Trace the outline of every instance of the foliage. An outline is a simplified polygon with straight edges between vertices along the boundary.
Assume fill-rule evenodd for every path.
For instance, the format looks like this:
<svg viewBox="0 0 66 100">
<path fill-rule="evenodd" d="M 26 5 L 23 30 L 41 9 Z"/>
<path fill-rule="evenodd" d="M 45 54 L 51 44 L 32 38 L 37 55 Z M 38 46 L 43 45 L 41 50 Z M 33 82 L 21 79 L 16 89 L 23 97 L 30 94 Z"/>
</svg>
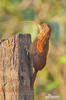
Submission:
<svg viewBox="0 0 66 100">
<path fill-rule="evenodd" d="M 66 56 L 64 55 L 65 56 L 61 56 L 59 59 L 59 63 L 66 64 Z"/>
</svg>

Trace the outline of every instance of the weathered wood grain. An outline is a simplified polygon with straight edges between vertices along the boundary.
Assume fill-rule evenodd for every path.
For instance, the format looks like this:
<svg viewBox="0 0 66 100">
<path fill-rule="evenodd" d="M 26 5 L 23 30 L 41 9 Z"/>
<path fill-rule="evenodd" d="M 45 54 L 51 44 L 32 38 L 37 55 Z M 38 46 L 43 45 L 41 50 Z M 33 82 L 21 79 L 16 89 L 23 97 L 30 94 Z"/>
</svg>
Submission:
<svg viewBox="0 0 66 100">
<path fill-rule="evenodd" d="M 28 51 L 29 51 L 29 47 L 31 42 L 31 38 L 30 35 L 26 34 L 27 35 L 19 34 L 17 35 L 12 37 L 7 40 L 1 42 L 0 45 L 0 100 L 34 100 L 34 95 L 33 91 L 30 87 L 30 82 L 32 75 L 32 63 L 30 55 Z"/>
</svg>

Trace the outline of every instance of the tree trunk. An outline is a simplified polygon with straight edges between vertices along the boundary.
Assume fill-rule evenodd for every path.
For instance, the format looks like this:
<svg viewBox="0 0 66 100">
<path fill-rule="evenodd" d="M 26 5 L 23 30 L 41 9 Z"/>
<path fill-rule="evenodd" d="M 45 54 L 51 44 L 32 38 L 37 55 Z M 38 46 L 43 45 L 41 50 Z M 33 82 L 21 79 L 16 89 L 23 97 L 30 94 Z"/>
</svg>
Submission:
<svg viewBox="0 0 66 100">
<path fill-rule="evenodd" d="M 7 40 L 2 41 L 0 44 L 0 100 L 34 100 L 34 95 L 33 91 L 30 87 L 30 84 L 33 72 L 32 71 L 32 62 L 29 52 L 29 47 L 31 42 L 30 35 L 26 34 L 28 35 L 19 34 L 17 35 L 12 37 Z"/>
</svg>

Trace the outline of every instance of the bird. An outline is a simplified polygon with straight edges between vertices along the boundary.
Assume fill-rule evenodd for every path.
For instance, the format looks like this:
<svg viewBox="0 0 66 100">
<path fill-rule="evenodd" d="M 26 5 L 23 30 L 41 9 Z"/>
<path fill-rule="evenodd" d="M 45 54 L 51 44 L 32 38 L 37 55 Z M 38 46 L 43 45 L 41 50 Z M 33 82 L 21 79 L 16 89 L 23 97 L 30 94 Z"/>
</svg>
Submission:
<svg viewBox="0 0 66 100">
<path fill-rule="evenodd" d="M 46 24 L 47 23 L 41 24 L 40 24 L 35 21 L 24 21 L 21 23 L 29 22 L 33 22 L 31 23 L 37 24 L 40 30 L 39 34 L 37 36 L 33 42 L 34 43 L 31 43 L 29 50 L 29 52 L 31 56 L 33 63 L 33 68 L 34 70 L 33 75 L 31 80 L 31 84 L 30 85 L 31 89 L 33 89 L 37 74 L 37 72 L 41 70 L 45 67 L 47 59 L 47 56 L 49 48 L 49 41 L 51 33 L 51 29 L 50 25 Z"/>
<path fill-rule="evenodd" d="M 38 71 L 42 70 L 45 66 L 46 64 L 48 51 L 49 49 L 49 41 L 51 33 L 51 28 L 48 24 L 44 23 L 46 24 L 40 24 L 35 21 L 24 21 L 20 23 L 22 24 L 26 22 L 31 22 L 38 25 L 38 26 L 40 30 L 40 31 L 35 39 L 31 44 L 29 48 L 29 52 L 33 62 L 33 68 L 34 70 L 31 81 L 30 84 L 31 82 L 30 86 L 32 90 L 34 87 L 34 85 Z M 5 40 L 3 38 L 1 41 L 0 39 L 0 43 Z"/>
</svg>

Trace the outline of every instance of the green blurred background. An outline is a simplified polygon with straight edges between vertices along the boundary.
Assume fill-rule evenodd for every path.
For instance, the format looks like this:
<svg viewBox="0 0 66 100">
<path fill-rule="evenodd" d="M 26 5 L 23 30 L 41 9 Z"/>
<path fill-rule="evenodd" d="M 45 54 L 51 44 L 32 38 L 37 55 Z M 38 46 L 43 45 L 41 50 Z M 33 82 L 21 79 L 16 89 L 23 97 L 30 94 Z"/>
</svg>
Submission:
<svg viewBox="0 0 66 100">
<path fill-rule="evenodd" d="M 48 54 L 46 67 L 41 71 L 38 72 L 37 77 L 35 83 L 34 93 L 35 95 L 35 100 L 47 100 L 46 95 L 47 97 L 49 93 L 50 94 L 54 96 L 59 96 L 59 98 L 54 99 L 54 97 L 52 100 L 57 100 L 55 99 L 61 100 L 66 100 L 66 0 L 0 0 L 0 38 L 8 38 L 13 35 L 15 34 L 22 33 L 30 33 L 32 37 L 32 41 L 33 41 L 39 32 L 38 26 L 34 24 L 30 23 L 26 23 L 22 25 L 21 22 L 22 21 L 28 20 L 32 20 L 36 21 L 41 24 L 44 23 L 49 23 L 52 29 L 50 41 L 50 45 L 49 52 Z M 51 100 L 52 99 L 50 97 L 49 100 Z"/>
</svg>

